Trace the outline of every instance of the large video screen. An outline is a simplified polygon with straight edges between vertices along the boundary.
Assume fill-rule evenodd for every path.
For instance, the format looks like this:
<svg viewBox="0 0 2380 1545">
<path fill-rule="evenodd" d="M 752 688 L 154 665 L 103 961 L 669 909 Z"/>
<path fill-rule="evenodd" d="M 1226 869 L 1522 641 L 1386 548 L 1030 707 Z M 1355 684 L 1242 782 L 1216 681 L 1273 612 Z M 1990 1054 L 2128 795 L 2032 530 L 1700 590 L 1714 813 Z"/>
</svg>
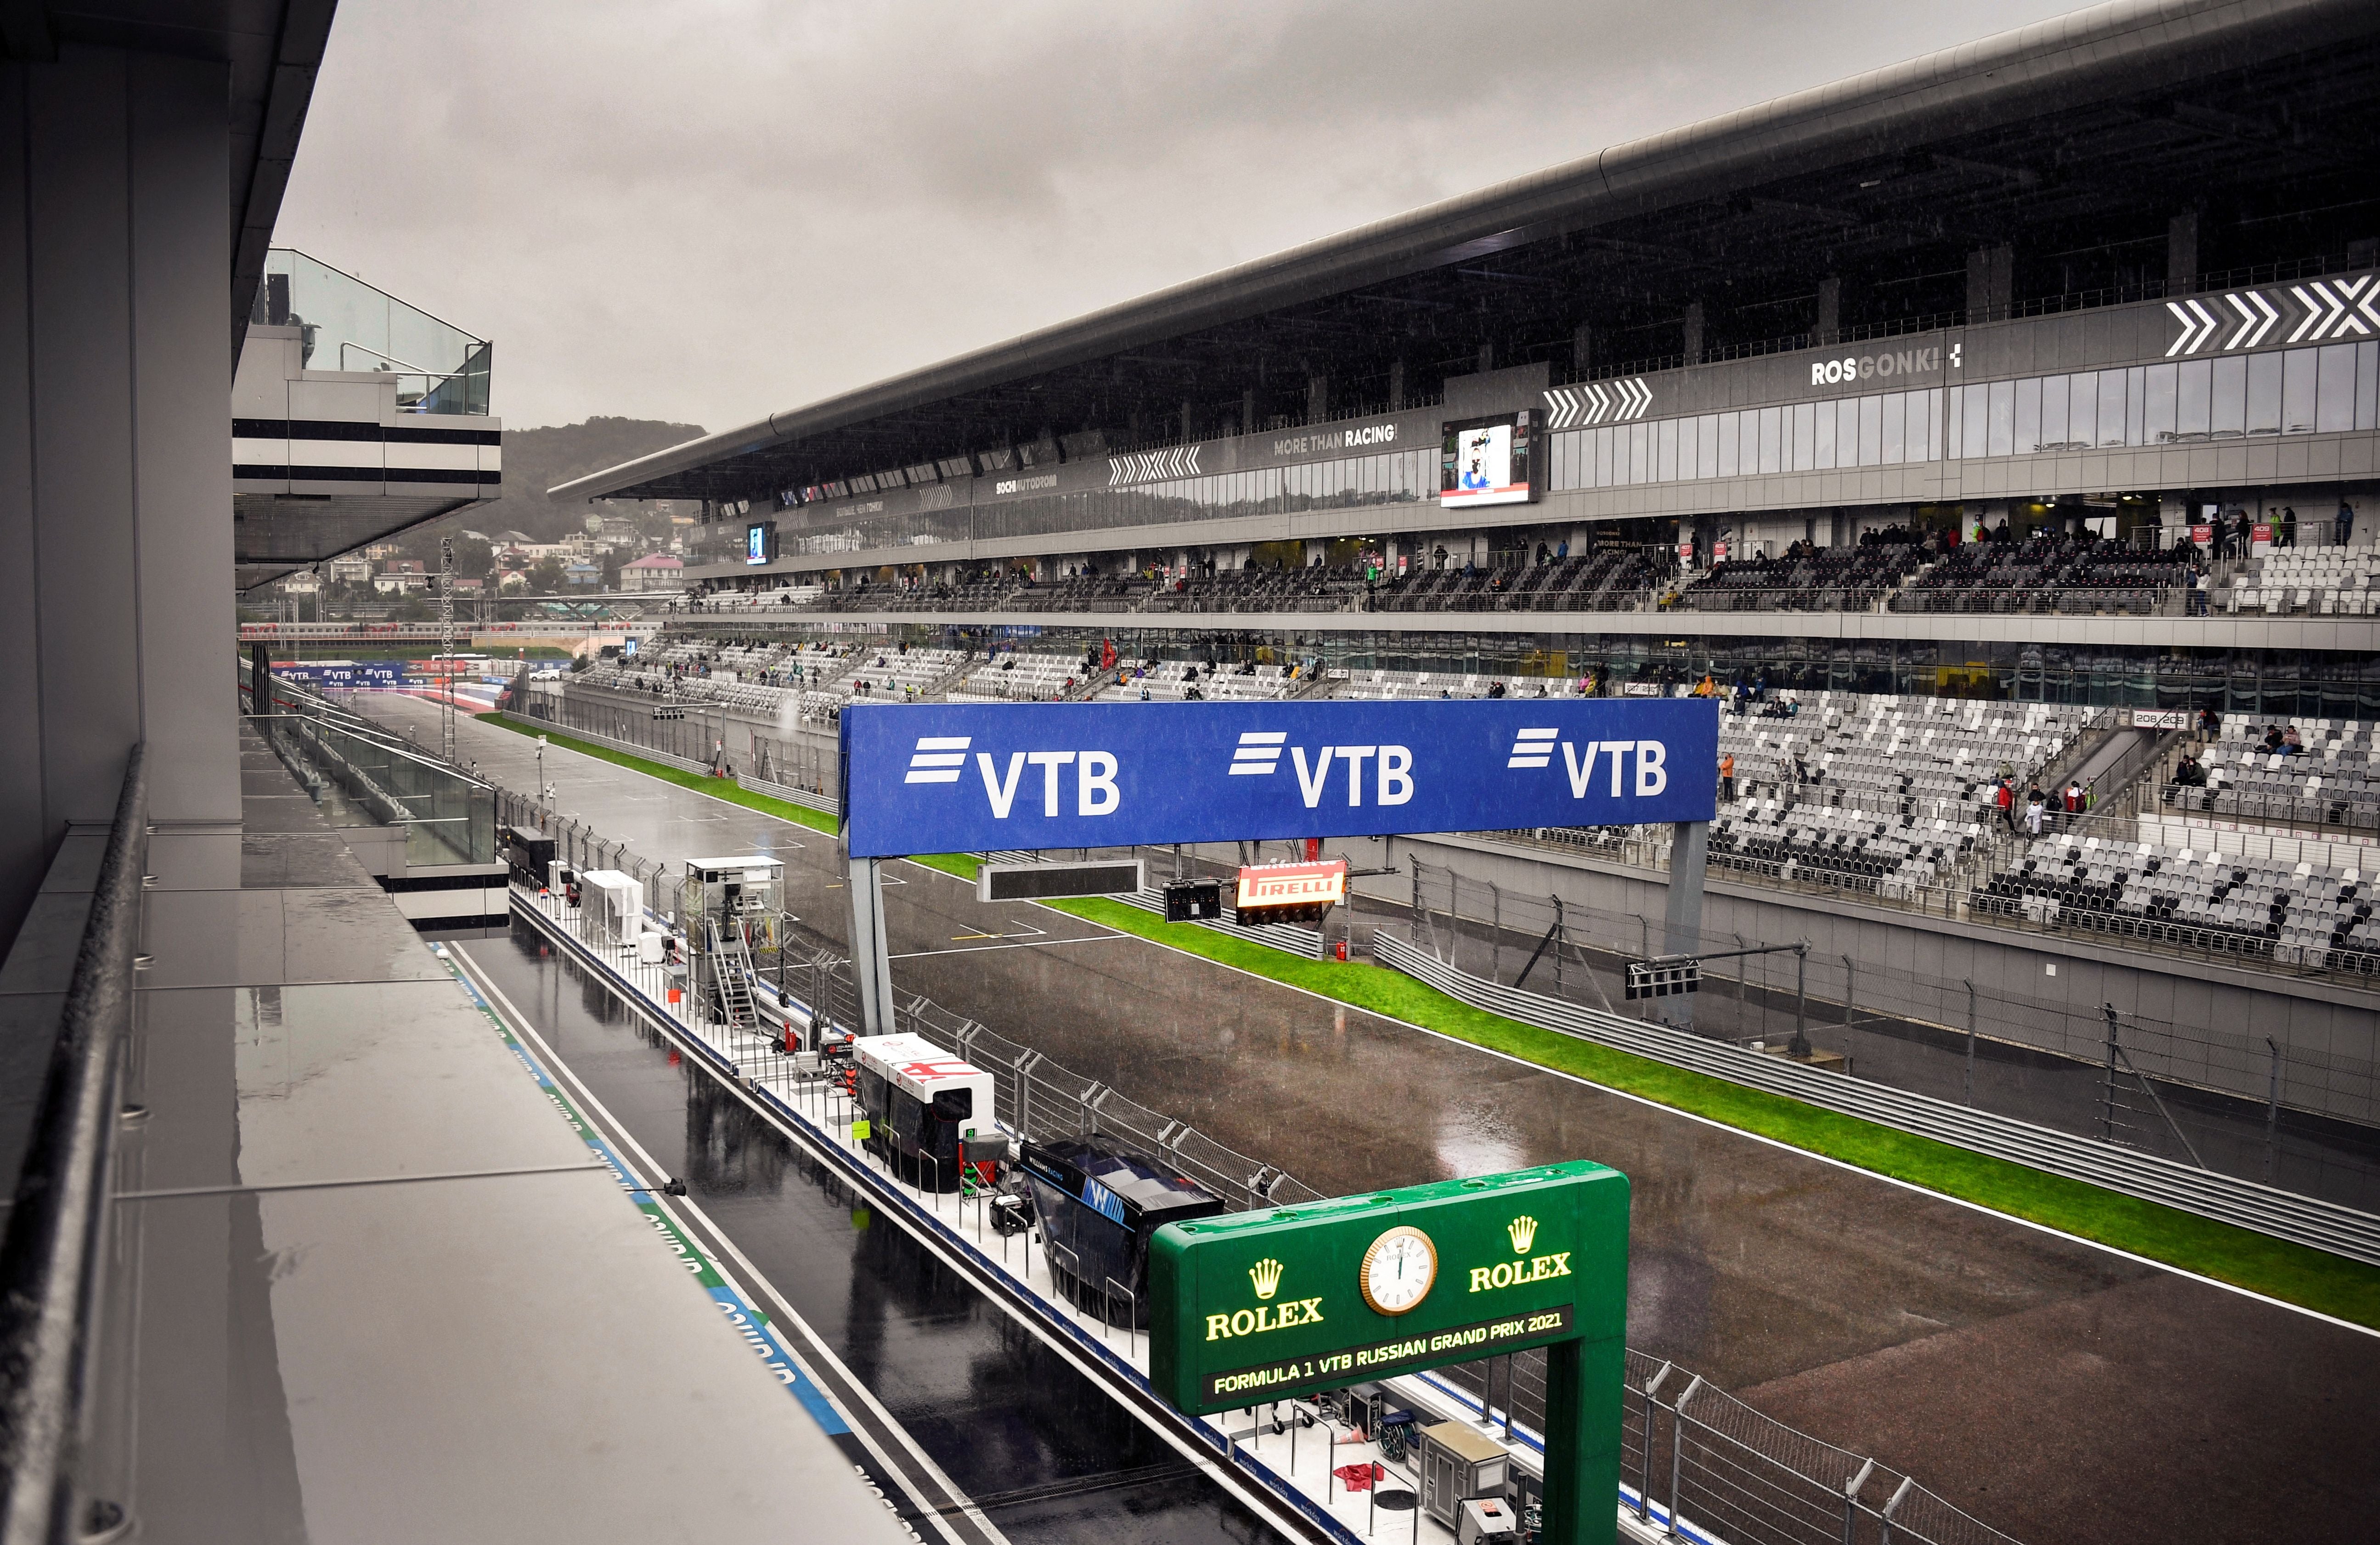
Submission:
<svg viewBox="0 0 2380 1545">
<path fill-rule="evenodd" d="M 773 555 L 771 550 L 773 544 L 774 522 L 755 522 L 747 526 L 747 565 L 760 565 L 770 562 Z"/>
<path fill-rule="evenodd" d="M 1537 495 L 1533 471 L 1532 414 L 1525 410 L 1515 414 L 1446 424 L 1441 455 L 1441 506 L 1446 507 L 1532 502 Z"/>
</svg>

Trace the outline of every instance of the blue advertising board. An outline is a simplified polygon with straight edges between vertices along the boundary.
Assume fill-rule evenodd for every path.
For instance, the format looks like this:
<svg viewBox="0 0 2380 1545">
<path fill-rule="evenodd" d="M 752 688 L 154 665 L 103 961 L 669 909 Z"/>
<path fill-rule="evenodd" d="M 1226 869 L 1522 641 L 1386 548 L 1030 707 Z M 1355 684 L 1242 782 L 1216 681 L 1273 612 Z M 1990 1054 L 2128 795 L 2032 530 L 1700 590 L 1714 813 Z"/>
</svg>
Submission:
<svg viewBox="0 0 2380 1545">
<path fill-rule="evenodd" d="M 895 705 L 852 703 L 841 714 L 846 838 L 856 857 L 1712 820 L 1717 796 L 1718 705 L 1714 699 Z"/>
</svg>

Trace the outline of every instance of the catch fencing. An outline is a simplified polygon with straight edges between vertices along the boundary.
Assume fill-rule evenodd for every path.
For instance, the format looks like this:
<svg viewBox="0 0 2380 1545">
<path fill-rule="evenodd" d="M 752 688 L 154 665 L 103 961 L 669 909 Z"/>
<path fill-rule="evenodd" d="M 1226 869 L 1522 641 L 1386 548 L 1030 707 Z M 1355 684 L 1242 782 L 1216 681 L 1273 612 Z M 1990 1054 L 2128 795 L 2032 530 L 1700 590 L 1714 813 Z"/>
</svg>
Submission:
<svg viewBox="0 0 2380 1545">
<path fill-rule="evenodd" d="M 2187 1029 L 2124 1005 L 2076 1005 L 1987 990 L 1904 968 L 1885 969 L 1842 954 L 1777 952 L 1706 964 L 1693 1003 L 1696 1034 L 1777 1054 L 1790 1048 L 1798 1028 L 1858 1077 L 2088 1137 L 2109 1137 L 2128 1148 L 2349 1206 L 2380 1212 L 2380 1064 L 2362 1057 L 2286 1045 L 2258 1033 Z M 1626 965 L 1670 951 L 1660 920 L 1506 888 L 1415 860 L 1407 920 L 1413 942 L 1467 974 L 1605 1012 L 1650 1018 L 1658 999 L 1626 999 Z M 1710 954 L 1798 943 L 1703 930 L 1685 953 Z M 2108 1117 L 2110 1086 L 2132 1114 Z"/>
</svg>

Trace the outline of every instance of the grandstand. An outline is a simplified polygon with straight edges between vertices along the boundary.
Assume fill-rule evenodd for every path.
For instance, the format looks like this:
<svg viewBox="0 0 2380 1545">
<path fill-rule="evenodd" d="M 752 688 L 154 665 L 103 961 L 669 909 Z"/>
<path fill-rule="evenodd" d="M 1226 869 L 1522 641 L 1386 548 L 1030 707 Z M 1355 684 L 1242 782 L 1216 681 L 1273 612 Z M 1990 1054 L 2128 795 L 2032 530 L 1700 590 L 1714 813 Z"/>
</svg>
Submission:
<svg viewBox="0 0 2380 1545">
<path fill-rule="evenodd" d="M 2268 615 L 2380 616 L 2380 547 L 2289 548 L 2248 561 L 2227 578 L 2221 601 L 2223 610 L 2231 614 L 2262 612 Z"/>
</svg>

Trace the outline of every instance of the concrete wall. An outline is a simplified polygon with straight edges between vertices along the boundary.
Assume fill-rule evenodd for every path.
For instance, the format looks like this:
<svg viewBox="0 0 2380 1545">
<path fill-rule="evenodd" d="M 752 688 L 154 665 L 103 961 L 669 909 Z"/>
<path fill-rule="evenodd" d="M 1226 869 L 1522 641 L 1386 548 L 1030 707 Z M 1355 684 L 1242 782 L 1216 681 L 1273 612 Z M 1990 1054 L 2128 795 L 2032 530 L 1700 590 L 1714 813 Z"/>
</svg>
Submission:
<svg viewBox="0 0 2380 1545">
<path fill-rule="evenodd" d="M 1962 981 L 1972 981 L 1986 1005 L 1982 1033 L 2055 1050 L 2088 1044 L 2102 1004 L 2170 1026 L 2181 1037 L 2272 1038 L 2285 1052 L 2374 1061 L 2380 1053 L 2380 992 L 2126 949 L 2119 940 L 2092 935 L 2038 935 L 1969 920 L 1920 918 L 1893 908 L 1731 882 L 1715 869 L 1706 888 L 1705 933 L 1772 943 L 1812 942 L 1811 991 L 1840 1002 L 1844 954 L 1858 963 L 1856 1000 L 1861 1011 L 1900 1015 L 1956 1028 L 1964 1022 Z M 1657 948 L 1668 890 L 1666 874 L 1510 844 L 1448 835 L 1346 843 L 1359 864 L 1424 862 L 1453 869 L 1468 882 L 1493 883 L 1513 895 L 1559 895 L 1569 905 L 1650 918 Z M 2194 1078 L 2260 1101 L 2266 1092 L 2262 1064 L 2252 1060 L 2243 1066 L 2182 1069 Z M 1401 874 L 1357 882 L 1368 895 L 1408 901 L 1412 880 Z M 1596 942 L 1633 952 L 1633 935 Z M 2361 1113 L 2365 1096 L 2359 1083 L 2351 1092 Z"/>
<path fill-rule="evenodd" d="M 239 785 L 229 655 L 233 625 L 227 310 L 230 283 L 228 72 L 223 65 L 68 46 L 55 63 L 0 62 L 0 711 L 17 739 L 0 763 L 0 934 L 13 932 L 67 823 L 109 821 L 129 745 L 149 742 L 152 820 L 164 827 L 237 822 Z"/>
</svg>

